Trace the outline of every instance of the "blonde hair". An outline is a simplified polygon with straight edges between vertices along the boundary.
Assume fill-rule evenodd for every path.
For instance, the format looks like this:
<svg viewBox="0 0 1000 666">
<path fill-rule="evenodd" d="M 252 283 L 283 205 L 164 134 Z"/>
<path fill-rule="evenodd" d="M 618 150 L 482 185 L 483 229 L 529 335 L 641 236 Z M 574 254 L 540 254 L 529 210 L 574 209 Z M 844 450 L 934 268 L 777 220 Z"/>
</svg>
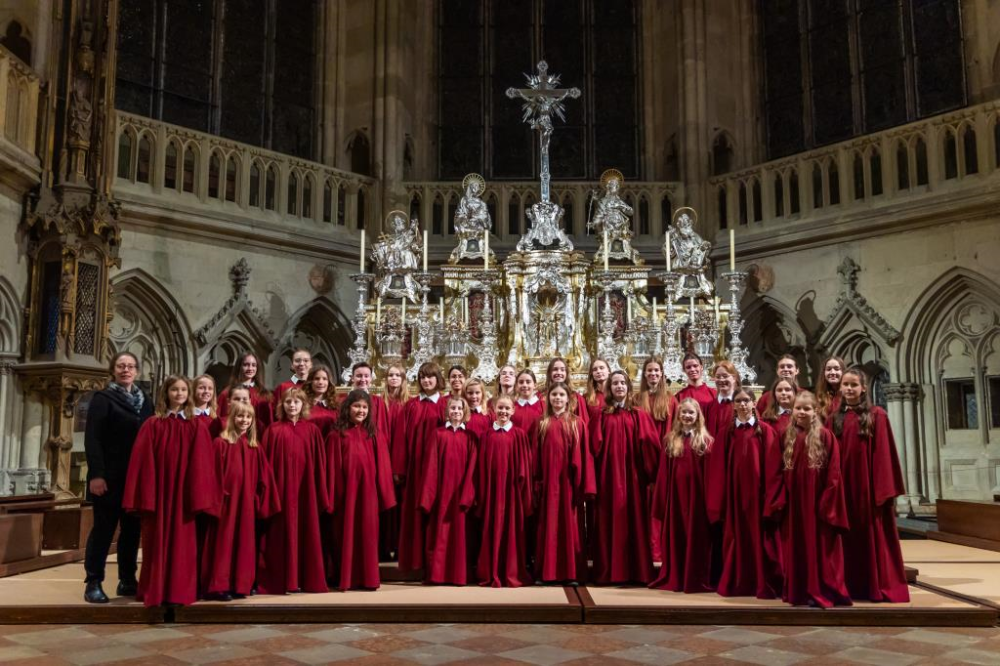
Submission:
<svg viewBox="0 0 1000 666">
<path fill-rule="evenodd" d="M 795 397 L 795 404 L 806 400 L 812 403 L 814 411 L 813 419 L 806 434 L 806 446 L 809 468 L 820 468 L 824 466 L 827 456 L 826 446 L 822 437 L 823 426 L 820 420 L 817 409 L 818 401 L 815 395 L 808 391 L 802 391 Z M 795 445 L 800 428 L 793 421 L 793 425 L 786 430 L 783 453 L 784 469 L 793 469 L 794 451 Z"/>
<path fill-rule="evenodd" d="M 275 409 L 275 416 L 276 420 L 281 421 L 289 420 L 286 416 L 284 408 L 285 401 L 295 398 L 299 399 L 302 403 L 302 409 L 298 417 L 301 421 L 309 418 L 311 404 L 303 390 L 294 387 L 287 390 L 282 397 Z"/>
<path fill-rule="evenodd" d="M 593 378 L 593 371 L 595 364 L 599 362 L 604 364 L 609 371 L 610 377 L 610 365 L 604 359 L 596 358 L 591 363 L 588 372 L 588 376 L 586 384 L 585 397 L 586 404 L 592 406 L 596 406 L 599 394 L 603 396 L 605 392 L 604 387 L 598 386 L 596 382 Z"/>
<path fill-rule="evenodd" d="M 459 396 L 449 395 L 446 404 L 446 410 L 453 403 L 460 403 L 463 407 L 463 412 L 462 423 L 466 423 L 470 420 L 471 411 L 468 403 L 464 397 Z M 446 413 L 445 417 L 447 422 L 451 421 L 450 417 Z"/>
<path fill-rule="evenodd" d="M 489 401 L 490 397 L 487 391 L 485 383 L 478 379 L 471 379 L 466 382 L 463 388 L 463 395 L 468 403 L 467 395 L 470 388 L 479 387 L 482 394 L 480 406 L 485 407 Z"/>
<path fill-rule="evenodd" d="M 169 389 L 179 382 L 183 382 L 186 386 L 188 390 L 188 394 L 187 399 L 183 405 L 181 411 L 187 419 L 193 418 L 192 386 L 190 380 L 186 377 L 178 374 L 174 374 L 167 377 L 162 384 L 158 392 L 155 407 L 155 416 L 165 418 L 171 413 L 169 395 Z"/>
<path fill-rule="evenodd" d="M 206 380 L 211 383 L 213 394 L 211 399 L 208 404 L 210 410 L 213 415 L 217 415 L 218 410 L 217 397 L 217 387 L 214 378 L 208 374 L 203 374 L 198 376 L 193 380 L 192 385 L 193 389 L 192 394 L 192 400 L 196 399 L 193 395 L 198 386 L 201 381 Z"/>
<path fill-rule="evenodd" d="M 667 386 L 667 381 L 665 377 L 661 377 L 661 381 L 656 390 L 652 391 L 649 386 L 645 374 L 647 367 L 655 362 L 663 372 L 663 362 L 657 357 L 650 357 L 643 364 L 640 380 L 640 390 L 635 400 L 635 406 L 650 414 L 656 421 L 664 421 L 669 418 L 673 399 L 673 395 Z"/>
<path fill-rule="evenodd" d="M 393 364 L 388 367 L 386 374 L 387 379 L 389 373 L 394 369 L 398 371 L 401 377 L 401 383 L 399 389 L 390 389 L 386 380 L 385 398 L 388 403 L 396 403 L 405 404 L 411 396 L 410 395 L 409 387 L 405 369 L 400 364 Z"/>
<path fill-rule="evenodd" d="M 231 404 L 225 428 L 220 436 L 229 443 L 235 443 L 239 440 L 240 434 L 235 422 L 235 417 L 244 414 L 249 414 L 252 418 L 252 422 L 245 435 L 249 447 L 256 448 L 258 445 L 256 424 L 257 426 L 257 422 L 255 409 L 250 405 L 245 403 L 237 402 Z"/>
<path fill-rule="evenodd" d="M 513 409 L 514 404 L 514 400 L 512 396 L 507 394 L 500 394 L 494 398 L 494 409 L 501 402 L 506 402 L 510 404 Z"/>
<path fill-rule="evenodd" d="M 680 417 L 680 410 L 687 405 L 693 406 L 696 413 L 696 418 L 691 438 L 691 449 L 696 455 L 701 456 L 711 451 L 715 440 L 708 431 L 705 425 L 705 419 L 699 404 L 695 399 L 689 397 L 683 399 L 680 403 L 670 431 L 665 438 L 664 446 L 666 454 L 673 458 L 683 455 L 684 444 L 683 427 Z"/>
<path fill-rule="evenodd" d="M 555 383 L 545 389 L 545 415 L 539 423 L 537 433 L 539 447 L 544 440 L 547 432 L 553 421 L 560 423 L 563 429 L 563 433 L 571 438 L 575 446 L 579 446 L 580 438 L 579 419 L 575 412 L 576 401 L 571 398 L 573 392 L 566 383 Z M 560 389 L 567 393 L 567 409 L 562 415 L 556 415 L 552 407 L 550 395 L 556 389 Z"/>
</svg>

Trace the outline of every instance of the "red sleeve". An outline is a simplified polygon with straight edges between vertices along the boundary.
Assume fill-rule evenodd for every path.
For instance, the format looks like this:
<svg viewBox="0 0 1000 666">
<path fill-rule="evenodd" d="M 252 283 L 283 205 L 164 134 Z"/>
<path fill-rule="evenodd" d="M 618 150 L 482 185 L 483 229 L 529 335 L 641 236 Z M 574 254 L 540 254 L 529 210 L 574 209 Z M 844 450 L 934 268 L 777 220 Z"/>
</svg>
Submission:
<svg viewBox="0 0 1000 666">
<path fill-rule="evenodd" d="M 873 479 L 873 488 L 875 505 L 879 506 L 905 493 L 905 488 L 897 450 L 890 423 L 884 410 L 876 406 L 871 412 L 871 437 L 873 446 L 871 467 Z"/>
<path fill-rule="evenodd" d="M 596 416 L 591 423 L 590 442 L 592 455 L 596 458 L 600 456 L 604 444 L 603 429 L 603 423 L 605 416 L 603 409 L 596 414 Z"/>
<path fill-rule="evenodd" d="M 468 434 L 468 455 L 464 477 L 459 498 L 459 507 L 461 511 L 467 511 L 473 504 L 475 500 L 475 474 L 478 458 L 478 438 L 473 434 Z"/>
<path fill-rule="evenodd" d="M 764 506 L 764 517 L 779 520 L 786 504 L 785 479 L 783 451 L 784 444 L 783 439 L 775 429 L 767 427 L 764 423 L 761 428 L 767 428 L 765 436 L 765 445 L 763 470 L 764 478 L 763 484 L 765 493 Z"/>
<path fill-rule="evenodd" d="M 411 427 L 416 427 L 411 423 L 414 410 L 413 405 L 413 401 L 418 399 L 414 398 L 404 405 L 402 412 L 400 421 L 392 434 L 391 452 L 392 466 L 392 471 L 395 476 L 404 477 L 406 474 L 409 452 L 407 449 L 407 433 Z"/>
<path fill-rule="evenodd" d="M 202 419 L 195 419 L 190 423 L 194 430 L 191 435 L 189 465 L 186 476 L 187 509 L 192 513 L 206 513 L 214 516 L 218 516 L 222 500 L 222 486 L 219 463 L 207 426 Z"/>
<path fill-rule="evenodd" d="M 532 499 L 533 485 L 531 481 L 531 461 L 529 449 L 530 445 L 527 436 L 524 431 L 514 427 L 512 431 L 515 439 L 515 463 L 517 467 L 518 484 L 525 516 L 533 515 L 533 503 Z"/>
<path fill-rule="evenodd" d="M 153 451 L 153 440 L 157 429 L 159 418 L 153 417 L 146 420 L 140 428 L 133 446 L 127 474 L 122 503 L 123 509 L 133 511 L 155 512 L 156 508 L 157 486 L 157 476 L 155 458 Z"/>
<path fill-rule="evenodd" d="M 420 491 L 420 508 L 424 511 L 429 513 L 433 508 L 436 499 L 438 487 L 439 460 L 440 450 L 440 433 L 436 429 L 427 444 L 423 474 L 423 485 Z"/>
<path fill-rule="evenodd" d="M 396 502 L 392 472 L 392 467 L 387 440 L 388 434 L 387 422 L 383 435 L 377 431 L 374 443 L 376 462 L 376 480 L 380 510 L 384 511 L 395 506 Z M 384 420 L 387 421 L 387 414 Z"/>
<path fill-rule="evenodd" d="M 709 452 L 705 454 L 705 487 L 706 507 L 709 520 L 713 523 L 721 521 L 726 500 L 727 482 L 727 464 L 729 453 L 729 441 L 732 434 L 732 424 L 731 423 L 713 443 Z"/>
<path fill-rule="evenodd" d="M 303 443 L 313 450 L 313 464 L 314 482 L 316 489 L 316 495 L 320 504 L 319 508 L 321 512 L 332 513 L 334 508 L 333 493 L 335 481 L 329 471 L 325 443 L 318 428 L 312 424 L 304 423 L 300 425 L 309 425 L 308 432 L 304 437 L 308 440 Z"/>
<path fill-rule="evenodd" d="M 669 474 L 673 459 L 665 453 L 661 456 L 656 478 L 653 493 L 651 509 L 651 514 L 654 519 L 662 521 L 665 517 L 665 512 L 667 497 L 667 488 L 669 480 Z"/>
<path fill-rule="evenodd" d="M 330 500 L 331 509 L 341 505 L 344 486 L 341 478 L 342 466 L 342 439 L 347 433 L 342 433 L 338 428 L 329 433 L 326 439 L 325 445 L 327 473 L 326 478 L 326 493 Z"/>
<path fill-rule="evenodd" d="M 818 511 L 820 519 L 832 526 L 847 530 L 849 526 L 842 477 L 839 440 L 828 430 L 824 429 L 822 434 L 828 455 L 824 468 L 826 476 L 825 482 L 819 502 Z"/>
<path fill-rule="evenodd" d="M 654 482 L 659 466 L 660 459 L 663 448 L 660 439 L 658 429 L 650 414 L 642 410 L 637 409 L 632 411 L 636 418 L 636 438 L 635 442 L 641 457 L 641 467 L 644 471 L 644 476 L 647 484 Z"/>
<path fill-rule="evenodd" d="M 585 424 L 589 422 L 590 415 L 587 403 L 585 398 L 581 393 L 576 393 L 577 407 L 577 415 Z"/>
<path fill-rule="evenodd" d="M 573 502 L 577 507 L 581 504 L 585 490 L 584 485 L 584 467 L 582 450 L 585 445 L 587 436 L 586 423 L 581 419 L 577 419 L 576 425 L 577 429 L 577 435 L 574 440 L 571 433 L 571 441 L 569 449 L 569 466 L 568 472 L 573 492 Z"/>
<path fill-rule="evenodd" d="M 264 519 L 271 517 L 281 511 L 281 502 L 272 468 L 262 450 L 258 447 L 250 450 L 252 454 L 256 457 L 258 473 L 258 483 L 255 495 L 255 512 L 257 518 Z"/>
</svg>

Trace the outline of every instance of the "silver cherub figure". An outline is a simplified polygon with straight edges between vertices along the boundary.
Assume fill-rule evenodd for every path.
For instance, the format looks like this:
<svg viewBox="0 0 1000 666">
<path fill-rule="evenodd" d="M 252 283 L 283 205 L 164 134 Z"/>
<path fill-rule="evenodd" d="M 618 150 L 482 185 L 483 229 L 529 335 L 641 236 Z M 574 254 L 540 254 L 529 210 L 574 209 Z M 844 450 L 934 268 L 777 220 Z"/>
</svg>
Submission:
<svg viewBox="0 0 1000 666">
<path fill-rule="evenodd" d="M 376 266 L 378 276 L 375 283 L 376 291 L 381 298 L 406 298 L 416 305 L 419 301 L 421 289 L 412 276 L 419 268 L 419 256 L 422 248 L 418 221 L 415 217 L 407 222 L 407 214 L 399 209 L 390 212 L 386 218 L 388 233 L 384 234 L 373 244 L 371 253 Z"/>
<path fill-rule="evenodd" d="M 603 261 L 606 251 L 609 258 L 622 259 L 632 262 L 636 265 L 643 265 L 644 261 L 638 252 L 632 247 L 631 242 L 633 236 L 630 219 L 634 211 L 618 194 L 625 177 L 616 169 L 608 169 L 601 175 L 601 183 L 604 188 L 604 194 L 598 201 L 596 210 L 587 227 L 595 229 L 599 239 L 599 247 L 594 259 L 595 263 Z M 604 247 L 604 235 L 606 231 L 609 248 Z"/>
<path fill-rule="evenodd" d="M 481 197 L 485 190 L 485 180 L 479 173 L 470 173 L 462 181 L 464 193 L 454 214 L 454 228 L 460 244 L 451 252 L 449 264 L 456 264 L 465 259 L 483 259 L 485 250 L 484 243 L 484 234 L 492 228 L 492 221 L 487 204 Z M 492 264 L 495 254 L 490 251 Z"/>
</svg>

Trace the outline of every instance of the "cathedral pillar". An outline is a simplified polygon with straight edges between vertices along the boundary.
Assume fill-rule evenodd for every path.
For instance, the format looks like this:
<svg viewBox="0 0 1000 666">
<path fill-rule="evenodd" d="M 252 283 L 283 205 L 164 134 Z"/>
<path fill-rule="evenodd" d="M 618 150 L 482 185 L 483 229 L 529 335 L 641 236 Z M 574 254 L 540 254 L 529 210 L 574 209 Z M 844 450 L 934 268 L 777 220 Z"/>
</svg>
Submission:
<svg viewBox="0 0 1000 666">
<path fill-rule="evenodd" d="M 897 514 L 905 515 L 910 512 L 910 504 L 909 497 L 912 491 L 906 474 L 912 461 L 908 454 L 905 438 L 903 411 L 904 384 L 894 383 L 884 384 L 883 389 L 887 402 L 887 413 L 892 431 L 897 434 L 896 441 L 896 446 L 906 485 L 906 494 L 896 499 Z"/>
<path fill-rule="evenodd" d="M 919 434 L 918 429 L 918 410 L 923 398 L 923 393 L 919 384 L 911 383 L 902 384 L 903 434 L 907 464 L 904 470 L 907 493 L 913 506 L 918 505 L 922 497 L 926 497 L 926 488 L 921 473 L 921 468 L 918 447 Z"/>
<path fill-rule="evenodd" d="M 705 20 L 705 5 L 699 0 L 681 0 L 680 30 L 681 82 L 682 97 L 680 134 L 683 148 L 683 173 L 686 195 L 685 204 L 699 210 L 699 232 L 706 237 L 714 236 L 715 228 L 709 229 L 709 225 L 706 205 L 705 186 L 709 173 L 708 157 L 709 153 L 708 140 L 707 114 Z"/>
</svg>

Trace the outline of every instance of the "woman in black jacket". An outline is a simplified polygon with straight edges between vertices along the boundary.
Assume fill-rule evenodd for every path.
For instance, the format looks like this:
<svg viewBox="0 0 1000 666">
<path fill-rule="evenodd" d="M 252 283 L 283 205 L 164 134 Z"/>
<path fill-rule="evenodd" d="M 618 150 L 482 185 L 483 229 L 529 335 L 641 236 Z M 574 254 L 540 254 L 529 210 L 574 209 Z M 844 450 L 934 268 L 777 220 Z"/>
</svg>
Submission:
<svg viewBox="0 0 1000 666">
<path fill-rule="evenodd" d="M 134 596 L 137 588 L 136 570 L 140 535 L 140 518 L 122 511 L 123 491 L 133 445 L 141 425 L 153 412 L 152 400 L 134 383 L 138 373 L 138 359 L 130 352 L 120 352 L 111 360 L 110 371 L 112 379 L 106 388 L 93 394 L 88 410 L 85 437 L 85 447 L 88 465 L 87 499 L 93 503 L 93 526 L 87 541 L 85 559 L 86 583 L 85 602 L 106 604 L 109 600 L 102 587 L 107 558 L 116 528 L 120 527 L 117 554 L 119 578 L 117 596 Z"/>
</svg>

